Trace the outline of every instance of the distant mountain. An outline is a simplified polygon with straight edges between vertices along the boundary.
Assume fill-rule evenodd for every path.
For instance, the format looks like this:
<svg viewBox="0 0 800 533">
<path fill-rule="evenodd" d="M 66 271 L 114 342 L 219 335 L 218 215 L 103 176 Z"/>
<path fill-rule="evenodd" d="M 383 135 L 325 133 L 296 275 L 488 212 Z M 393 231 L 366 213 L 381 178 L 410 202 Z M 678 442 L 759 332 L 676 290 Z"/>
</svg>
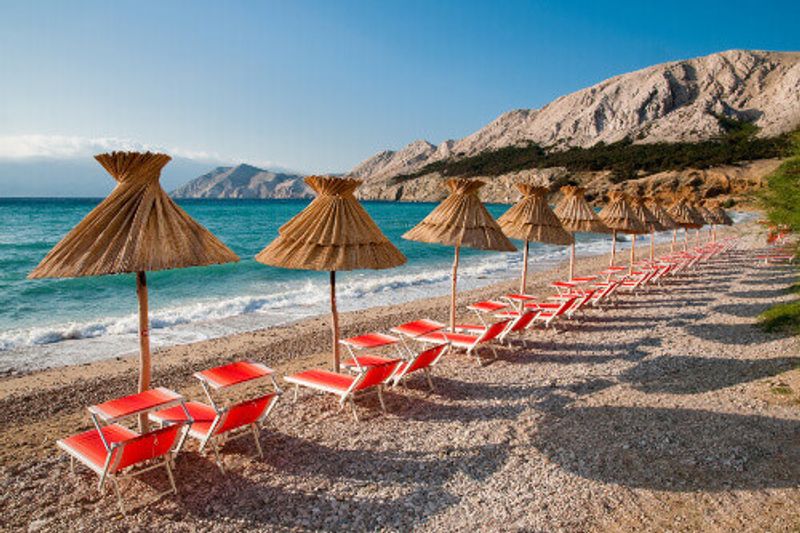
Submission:
<svg viewBox="0 0 800 533">
<path fill-rule="evenodd" d="M 448 141 L 436 146 L 426 141 L 415 141 L 399 151 L 383 151 L 359 164 L 348 175 L 386 189 L 393 177 L 413 174 L 431 163 L 468 157 L 508 147 L 536 144 L 550 150 L 559 150 L 570 147 L 590 147 L 600 142 L 609 143 L 628 138 L 637 143 L 700 141 L 709 139 L 722 133 L 719 116 L 750 122 L 759 128 L 759 135 L 767 137 L 790 131 L 800 125 L 800 53 L 733 50 L 693 59 L 666 63 L 614 77 L 590 87 L 559 98 L 540 109 L 524 109 L 507 112 L 480 130 L 460 140 Z M 386 196 L 415 200 L 395 192 Z M 361 196 L 370 197 L 367 187 L 361 187 Z"/>
<path fill-rule="evenodd" d="M 292 174 L 278 173 L 243 164 L 233 167 L 219 167 L 199 177 L 172 191 L 171 196 L 178 198 L 225 198 L 248 199 L 278 199 L 309 198 L 313 197 L 313 191 L 303 182 L 303 176 Z"/>
</svg>

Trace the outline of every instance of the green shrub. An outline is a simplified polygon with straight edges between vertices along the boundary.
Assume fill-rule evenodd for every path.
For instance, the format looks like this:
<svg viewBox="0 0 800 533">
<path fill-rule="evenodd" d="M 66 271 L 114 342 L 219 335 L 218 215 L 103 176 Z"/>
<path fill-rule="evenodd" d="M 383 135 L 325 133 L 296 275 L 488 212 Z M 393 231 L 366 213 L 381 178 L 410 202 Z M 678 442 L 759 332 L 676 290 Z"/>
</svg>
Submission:
<svg viewBox="0 0 800 533">
<path fill-rule="evenodd" d="M 744 121 L 718 117 L 723 133 L 717 138 L 700 142 L 657 143 L 635 144 L 628 138 L 609 144 L 600 142 L 589 148 L 574 147 L 563 150 L 546 149 L 533 143 L 522 146 L 512 146 L 485 152 L 470 157 L 437 161 L 427 165 L 415 173 L 395 177 L 394 181 L 398 183 L 437 171 L 444 176 L 493 176 L 535 168 L 565 167 L 569 172 L 613 170 L 612 181 L 620 182 L 637 177 L 638 172 L 652 173 L 670 170 L 683 170 L 689 168 L 706 168 L 745 161 L 786 156 L 790 146 L 790 135 L 784 135 L 768 138 L 755 137 L 758 127 Z"/>
</svg>

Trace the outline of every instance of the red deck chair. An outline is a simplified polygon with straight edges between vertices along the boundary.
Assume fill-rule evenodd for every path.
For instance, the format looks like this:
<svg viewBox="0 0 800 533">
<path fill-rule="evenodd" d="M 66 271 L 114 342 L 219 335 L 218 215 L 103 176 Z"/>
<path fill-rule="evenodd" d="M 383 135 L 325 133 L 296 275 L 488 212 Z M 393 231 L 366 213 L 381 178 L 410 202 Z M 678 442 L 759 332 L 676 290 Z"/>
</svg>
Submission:
<svg viewBox="0 0 800 533">
<path fill-rule="evenodd" d="M 119 485 L 126 478 L 134 477 L 157 468 L 165 468 L 169 481 L 170 489 L 156 495 L 155 500 L 169 493 L 178 494 L 170 464 L 170 452 L 178 441 L 183 428 L 178 424 L 152 431 L 141 435 L 118 424 L 110 424 L 99 429 L 94 429 L 57 441 L 57 446 L 66 452 L 70 457 L 70 466 L 73 473 L 75 458 L 100 476 L 98 491 L 103 492 L 106 480 L 111 480 L 121 513 L 126 513 Z"/>
<path fill-rule="evenodd" d="M 448 346 L 447 344 L 441 344 L 422 351 L 417 354 L 410 360 L 401 363 L 393 377 L 394 386 L 397 386 L 400 382 L 411 374 L 419 371 L 423 372 L 431 391 L 435 390 L 431 377 L 431 368 L 438 362 L 445 352 Z"/>
<path fill-rule="evenodd" d="M 488 344 L 492 351 L 495 357 L 497 357 L 495 348 L 489 343 L 499 337 L 509 325 L 512 321 L 507 319 L 491 324 L 482 331 L 477 334 L 472 334 L 457 332 L 436 331 L 417 337 L 417 339 L 423 342 L 436 343 L 448 343 L 454 347 L 466 350 L 467 355 L 474 353 L 479 363 L 482 364 L 478 349 L 484 344 Z M 475 326 L 468 326 L 472 328 Z"/>
<path fill-rule="evenodd" d="M 358 416 L 355 408 L 354 396 L 376 390 L 383 412 L 387 412 L 383 396 L 383 388 L 393 377 L 401 363 L 401 359 L 391 359 L 387 363 L 361 367 L 357 373 L 352 375 L 333 372 L 321 369 L 311 369 L 292 375 L 283 377 L 285 381 L 295 385 L 294 401 L 297 401 L 299 387 L 302 386 L 322 392 L 333 394 L 339 397 L 340 409 L 344 408 L 345 404 L 349 403 L 355 420 L 358 421 Z"/>
<path fill-rule="evenodd" d="M 237 439 L 250 433 L 253 437 L 259 457 L 263 457 L 263 452 L 260 442 L 260 431 L 263 423 L 274 407 L 282 392 L 275 381 L 273 371 L 269 368 L 253 361 L 241 361 L 206 370 L 195 374 L 203 386 L 211 405 L 195 401 L 186 403 L 186 411 L 179 406 L 150 413 L 149 418 L 162 426 L 186 422 L 187 411 L 192 420 L 188 434 L 200 442 L 199 451 L 204 451 L 209 444 L 214 453 L 214 459 L 221 471 L 225 471 L 219 448 L 227 441 Z M 269 378 L 275 390 L 267 394 L 223 407 L 218 406 L 214 400 L 210 389 L 222 389 L 262 378 Z"/>
<path fill-rule="evenodd" d="M 529 309 L 531 308 L 520 311 L 511 310 L 498 312 L 495 316 L 500 319 L 507 319 L 511 320 L 509 326 L 499 335 L 498 340 L 503 342 L 513 333 L 522 334 L 531 324 L 540 311 L 539 309 Z"/>
<path fill-rule="evenodd" d="M 542 322 L 545 327 L 552 327 L 556 332 L 554 321 L 565 314 L 574 304 L 578 298 L 575 296 L 558 296 L 550 298 L 558 301 L 550 303 L 534 303 L 526 304 L 525 307 L 529 309 L 535 309 L 541 311 L 532 319 L 532 325 L 538 322 Z"/>
<path fill-rule="evenodd" d="M 448 345 L 444 343 L 413 354 L 410 358 L 401 362 L 392 378 L 393 386 L 397 386 L 400 382 L 414 372 L 421 371 L 425 374 L 429 387 L 433 392 L 434 388 L 431 378 L 431 368 L 438 362 L 445 352 Z M 357 356 L 350 360 L 344 362 L 343 366 L 350 368 L 361 368 L 378 365 L 391 364 L 395 359 L 379 356 L 366 354 Z"/>
</svg>

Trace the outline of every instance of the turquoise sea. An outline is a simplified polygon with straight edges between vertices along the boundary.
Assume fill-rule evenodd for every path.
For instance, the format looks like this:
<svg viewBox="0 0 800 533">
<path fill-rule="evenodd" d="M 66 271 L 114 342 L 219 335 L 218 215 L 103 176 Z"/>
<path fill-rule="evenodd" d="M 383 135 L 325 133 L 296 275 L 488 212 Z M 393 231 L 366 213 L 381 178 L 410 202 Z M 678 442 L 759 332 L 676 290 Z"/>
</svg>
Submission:
<svg viewBox="0 0 800 533">
<path fill-rule="evenodd" d="M 97 199 L 0 199 L 0 371 L 48 367 L 111 357 L 136 350 L 136 304 L 134 275 L 121 275 L 71 279 L 29 280 L 25 278 L 53 246 L 101 200 Z M 149 273 L 152 341 L 157 346 L 188 342 L 284 323 L 327 312 L 327 273 L 270 268 L 253 261 L 253 256 L 277 236 L 278 227 L 306 206 L 309 201 L 289 200 L 182 200 L 179 204 L 235 251 L 242 259 L 240 263 Z M 344 311 L 448 293 L 453 248 L 405 241 L 400 236 L 430 212 L 436 204 L 364 202 L 365 207 L 384 232 L 409 258 L 406 266 L 386 271 L 358 271 L 341 273 L 338 280 L 340 306 Z M 519 275 L 522 254 L 463 250 L 459 289 L 466 289 Z M 566 257 L 564 248 L 532 244 L 532 267 L 544 268 Z M 579 253 L 599 253 L 608 250 L 608 236 L 579 234 Z M 494 217 L 503 213 L 509 206 L 488 205 Z"/>
</svg>

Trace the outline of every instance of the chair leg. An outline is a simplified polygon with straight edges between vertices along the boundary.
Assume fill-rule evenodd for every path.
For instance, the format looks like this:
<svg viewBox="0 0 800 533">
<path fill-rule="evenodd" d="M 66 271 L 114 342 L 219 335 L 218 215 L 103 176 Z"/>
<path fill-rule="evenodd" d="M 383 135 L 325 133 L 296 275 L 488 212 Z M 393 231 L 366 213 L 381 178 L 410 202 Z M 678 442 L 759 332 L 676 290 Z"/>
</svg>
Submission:
<svg viewBox="0 0 800 533">
<path fill-rule="evenodd" d="M 385 414 L 387 411 L 382 390 L 383 389 L 383 385 L 379 385 L 377 388 L 377 393 L 382 410 Z"/>
<path fill-rule="evenodd" d="M 167 473 L 170 485 L 172 489 L 173 494 L 177 494 L 177 489 L 172 471 L 170 462 L 169 458 L 163 462 Z"/>
<path fill-rule="evenodd" d="M 432 392 L 436 390 L 432 381 L 431 372 L 429 368 L 425 368 L 425 376 L 430 389 Z"/>
<path fill-rule="evenodd" d="M 349 400 L 349 402 L 353 416 L 356 422 L 360 422 L 357 414 L 355 405 L 353 400 L 352 397 Z"/>
<path fill-rule="evenodd" d="M 215 439 L 211 439 L 210 441 L 215 461 L 218 467 L 223 474 L 225 473 L 225 469 L 223 464 L 221 455 L 220 450 L 218 444 Z"/>
<path fill-rule="evenodd" d="M 258 453 L 259 457 L 263 459 L 263 453 L 259 438 L 260 434 L 258 426 L 255 423 L 251 425 L 255 443 Z"/>
<path fill-rule="evenodd" d="M 112 477 L 111 479 L 112 485 L 118 501 L 118 504 L 121 514 L 125 515 L 126 513 L 123 500 L 119 486 L 118 481 Z"/>
</svg>

